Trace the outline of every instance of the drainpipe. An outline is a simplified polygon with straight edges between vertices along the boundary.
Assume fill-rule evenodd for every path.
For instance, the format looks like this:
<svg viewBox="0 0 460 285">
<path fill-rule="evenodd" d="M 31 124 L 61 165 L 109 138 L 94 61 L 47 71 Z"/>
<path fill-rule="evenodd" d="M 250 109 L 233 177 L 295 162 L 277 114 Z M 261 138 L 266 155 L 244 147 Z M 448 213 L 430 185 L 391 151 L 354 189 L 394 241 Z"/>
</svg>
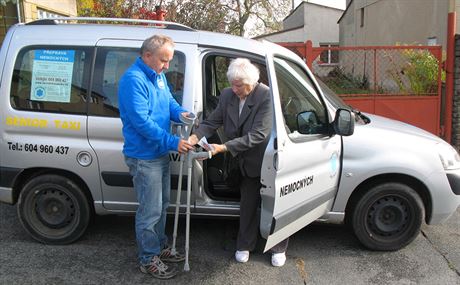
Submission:
<svg viewBox="0 0 460 285">
<path fill-rule="evenodd" d="M 454 81 L 454 72 L 455 50 L 455 43 L 456 23 L 455 0 L 450 0 L 449 6 L 447 34 L 447 44 L 446 51 L 447 51 L 445 68 L 446 72 L 446 87 L 445 110 L 444 119 L 445 133 L 445 139 L 448 143 L 452 143 L 452 127 L 453 105 Z"/>
<path fill-rule="evenodd" d="M 18 19 L 18 23 L 21 23 L 22 22 L 20 10 L 20 1 L 18 0 L 16 0 L 16 4 Z"/>
</svg>

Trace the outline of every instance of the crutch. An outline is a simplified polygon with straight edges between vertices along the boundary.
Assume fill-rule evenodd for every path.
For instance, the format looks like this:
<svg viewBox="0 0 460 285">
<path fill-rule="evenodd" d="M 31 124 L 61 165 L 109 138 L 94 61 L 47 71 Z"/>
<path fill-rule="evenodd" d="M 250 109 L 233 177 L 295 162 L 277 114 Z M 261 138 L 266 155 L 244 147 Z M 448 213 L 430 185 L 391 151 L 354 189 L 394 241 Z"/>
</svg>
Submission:
<svg viewBox="0 0 460 285">
<path fill-rule="evenodd" d="M 185 245 L 185 256 L 184 271 L 190 271 L 189 260 L 189 246 L 190 224 L 190 216 L 191 184 L 192 172 L 193 164 L 194 160 L 199 159 L 203 160 L 208 159 L 212 157 L 211 151 L 203 151 L 199 152 L 191 151 L 187 153 L 187 165 L 188 169 L 187 186 L 187 191 L 186 214 L 186 222 Z"/>
<path fill-rule="evenodd" d="M 181 154 L 179 160 L 179 174 L 177 191 L 175 207 L 175 214 L 173 234 L 173 240 L 171 252 L 172 256 L 177 254 L 176 248 L 176 244 L 178 223 L 180 202 L 182 187 L 183 165 L 187 154 Z M 187 140 L 189 136 L 196 117 L 193 113 L 189 113 L 187 117 L 182 115 L 180 116 L 181 124 L 177 125 L 177 134 L 182 138 Z"/>
</svg>

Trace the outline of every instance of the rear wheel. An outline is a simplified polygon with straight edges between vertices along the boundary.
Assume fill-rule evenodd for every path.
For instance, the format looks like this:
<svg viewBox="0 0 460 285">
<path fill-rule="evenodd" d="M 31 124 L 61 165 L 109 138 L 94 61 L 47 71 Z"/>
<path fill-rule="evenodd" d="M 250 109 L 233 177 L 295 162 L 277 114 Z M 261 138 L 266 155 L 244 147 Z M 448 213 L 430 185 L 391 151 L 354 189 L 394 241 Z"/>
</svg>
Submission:
<svg viewBox="0 0 460 285">
<path fill-rule="evenodd" d="M 417 193 L 410 187 L 404 184 L 398 183 L 385 183 L 373 187 L 361 197 L 352 210 L 352 216 L 351 220 L 354 233 L 364 246 L 373 250 L 397 250 L 402 248 L 414 240 L 420 232 L 421 225 L 424 219 L 424 207 L 421 199 Z"/>
<path fill-rule="evenodd" d="M 79 186 L 69 179 L 62 176 L 49 174 L 36 177 L 27 182 L 20 194 L 18 205 L 18 214 L 21 222 L 27 232 L 35 239 L 41 242 L 49 244 L 68 244 L 73 242 L 82 236 L 88 226 L 90 218 L 90 206 L 86 197 Z"/>
</svg>

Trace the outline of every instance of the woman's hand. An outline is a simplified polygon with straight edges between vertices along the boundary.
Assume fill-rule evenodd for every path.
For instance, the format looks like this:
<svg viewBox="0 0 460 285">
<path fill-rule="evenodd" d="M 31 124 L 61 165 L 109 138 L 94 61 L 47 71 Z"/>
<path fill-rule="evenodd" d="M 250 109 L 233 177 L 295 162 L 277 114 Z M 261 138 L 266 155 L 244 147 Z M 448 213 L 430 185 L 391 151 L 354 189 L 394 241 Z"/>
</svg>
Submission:
<svg viewBox="0 0 460 285">
<path fill-rule="evenodd" d="M 199 141 L 196 135 L 194 134 L 193 134 L 188 138 L 188 142 L 193 146 L 196 145 Z"/>
<path fill-rule="evenodd" d="M 211 152 L 213 156 L 219 153 L 222 153 L 227 151 L 227 149 L 225 145 L 223 144 L 211 144 L 211 145 L 213 148 Z"/>
</svg>

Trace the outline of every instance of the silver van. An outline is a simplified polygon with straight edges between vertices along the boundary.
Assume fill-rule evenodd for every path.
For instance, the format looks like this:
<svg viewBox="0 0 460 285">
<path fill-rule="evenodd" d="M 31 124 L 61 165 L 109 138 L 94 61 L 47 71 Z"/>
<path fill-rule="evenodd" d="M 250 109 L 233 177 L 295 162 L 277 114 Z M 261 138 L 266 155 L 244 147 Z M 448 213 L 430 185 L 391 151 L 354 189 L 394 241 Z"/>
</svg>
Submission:
<svg viewBox="0 0 460 285">
<path fill-rule="evenodd" d="M 460 159 L 458 153 L 446 142 L 417 128 L 398 122 L 353 111 L 316 80 L 301 59 L 291 52 L 277 45 L 233 36 L 199 31 L 175 23 L 119 19 L 46 19 L 10 27 L 0 51 L 0 117 L 0 202 L 16 204 L 21 223 L 29 234 L 38 241 L 53 244 L 64 244 L 76 241 L 85 231 L 92 215 L 135 213 L 137 204 L 130 177 L 121 152 L 123 143 L 117 96 L 118 80 L 138 55 L 143 40 L 156 33 L 167 34 L 177 43 L 174 57 L 166 74 L 169 88 L 178 102 L 202 119 L 216 107 L 221 90 L 228 85 L 225 74 L 230 60 L 237 57 L 246 57 L 258 66 L 261 72 L 260 81 L 270 86 L 273 99 L 274 125 L 262 166 L 262 198 L 260 232 L 267 240 L 267 248 L 316 220 L 350 224 L 363 246 L 378 250 L 395 250 L 405 246 L 417 236 L 424 221 L 429 224 L 444 222 L 460 205 Z M 209 160 L 194 163 L 192 178 L 192 214 L 204 216 L 237 216 L 239 212 L 239 192 L 227 183 L 226 165 L 231 158 L 223 153 Z M 172 208 L 177 194 L 179 159 L 178 153 L 169 153 L 172 164 Z M 207 141 L 217 143 L 225 142 L 225 138 L 219 130 Z"/>
</svg>

